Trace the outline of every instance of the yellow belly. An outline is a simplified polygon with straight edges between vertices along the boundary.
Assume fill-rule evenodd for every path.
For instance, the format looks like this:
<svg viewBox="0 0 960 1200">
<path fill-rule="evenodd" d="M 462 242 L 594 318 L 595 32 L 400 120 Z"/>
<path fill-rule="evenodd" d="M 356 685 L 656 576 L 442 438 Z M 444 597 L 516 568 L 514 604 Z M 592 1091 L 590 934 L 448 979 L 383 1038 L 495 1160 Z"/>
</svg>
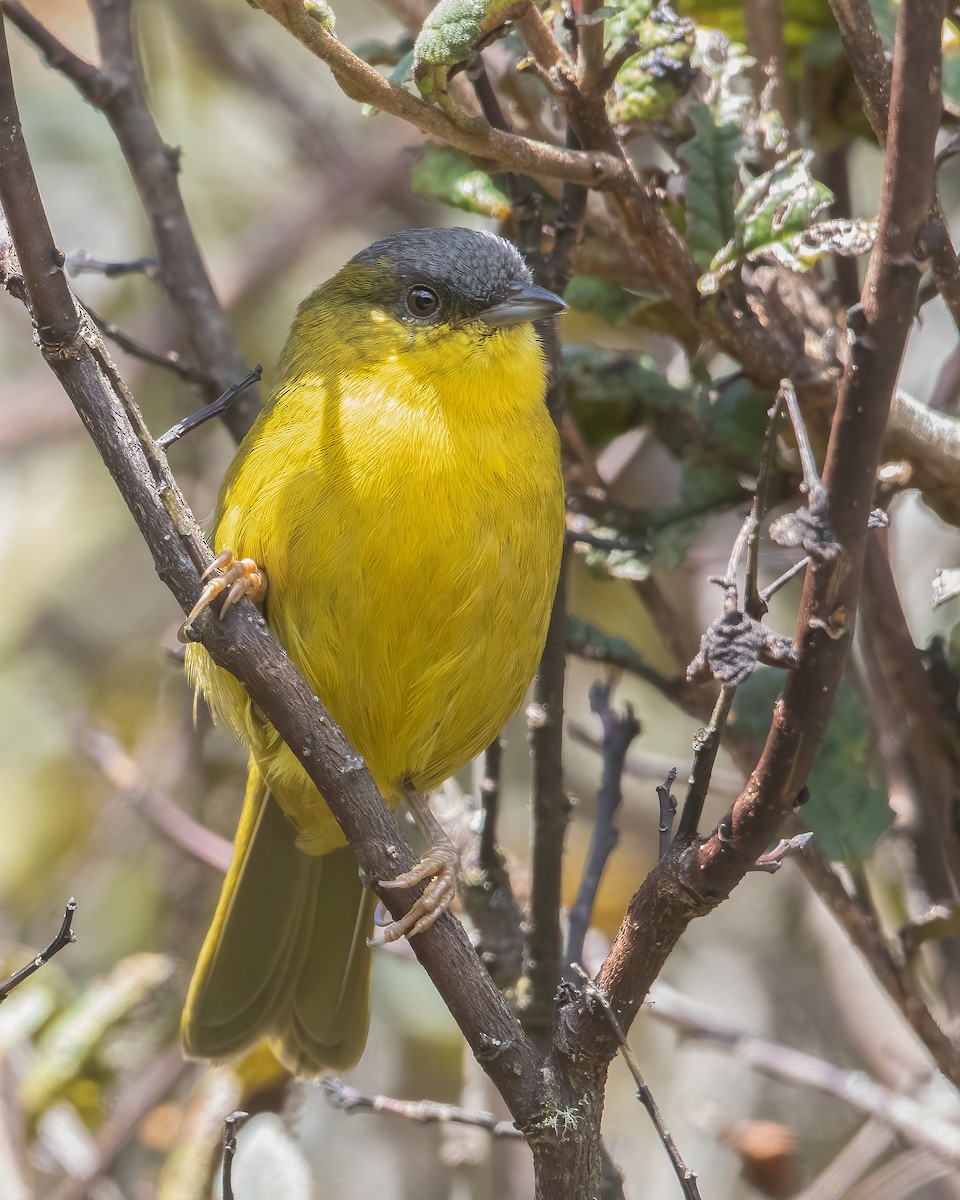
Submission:
<svg viewBox="0 0 960 1200">
<path fill-rule="evenodd" d="M 270 580 L 265 609 L 269 625 L 363 757 L 385 796 L 394 802 L 407 781 L 422 791 L 434 787 L 488 745 L 521 701 L 542 649 L 559 565 L 563 523 L 563 495 L 556 435 L 538 392 L 521 398 L 508 373 L 501 390 L 469 397 L 465 381 L 457 380 L 457 411 L 440 401 L 411 408 L 390 400 L 411 390 L 396 374 L 373 388 L 363 379 L 345 380 L 337 404 L 319 379 L 314 394 L 302 379 L 265 414 L 223 491 L 213 547 L 258 560 Z M 284 810 L 297 827 L 302 848 L 323 854 L 343 843 L 342 834 L 298 761 L 254 712 L 233 679 L 214 667 L 201 648 L 190 646 L 187 666 L 219 718 L 233 725 L 248 744 Z M 464 421 L 462 402 L 474 400 Z"/>
</svg>

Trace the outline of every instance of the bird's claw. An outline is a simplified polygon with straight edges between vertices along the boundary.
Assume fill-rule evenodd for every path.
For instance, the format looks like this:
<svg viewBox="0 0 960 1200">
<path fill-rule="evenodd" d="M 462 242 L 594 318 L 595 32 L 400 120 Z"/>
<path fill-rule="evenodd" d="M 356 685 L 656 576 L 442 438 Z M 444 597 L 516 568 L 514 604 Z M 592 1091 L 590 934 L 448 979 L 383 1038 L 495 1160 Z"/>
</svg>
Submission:
<svg viewBox="0 0 960 1200">
<path fill-rule="evenodd" d="M 410 938 L 429 929 L 449 907 L 456 894 L 456 881 L 460 863 L 459 853 L 451 841 L 433 843 L 414 868 L 392 880 L 381 881 L 380 887 L 399 890 L 412 887 L 429 880 L 423 892 L 415 901 L 408 913 L 377 930 L 368 941 L 369 946 L 383 945 L 405 937 Z"/>
<path fill-rule="evenodd" d="M 221 594 L 227 592 L 220 610 L 221 620 L 233 604 L 246 597 L 257 603 L 263 600 L 267 589 L 267 575 L 252 558 L 235 559 L 232 551 L 228 549 L 218 554 L 200 577 L 206 580 L 215 570 L 222 573 L 207 582 L 199 598 L 183 624 L 183 631 L 189 630 L 195 618 Z"/>
</svg>

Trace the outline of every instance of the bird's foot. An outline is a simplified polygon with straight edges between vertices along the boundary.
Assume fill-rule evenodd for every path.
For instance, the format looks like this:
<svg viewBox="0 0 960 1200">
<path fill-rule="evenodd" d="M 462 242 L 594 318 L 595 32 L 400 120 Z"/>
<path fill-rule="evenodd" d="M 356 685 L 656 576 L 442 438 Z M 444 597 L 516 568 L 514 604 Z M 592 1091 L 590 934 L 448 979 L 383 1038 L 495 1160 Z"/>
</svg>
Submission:
<svg viewBox="0 0 960 1200">
<path fill-rule="evenodd" d="M 253 559 L 235 559 L 232 551 L 228 549 L 219 553 L 200 578 L 205 579 L 217 570 L 223 573 L 207 582 L 198 600 L 184 622 L 182 630 L 188 631 L 196 617 L 220 595 L 226 593 L 220 612 L 221 620 L 232 605 L 245 597 L 257 603 L 263 600 L 267 590 L 267 576 Z"/>
<path fill-rule="evenodd" d="M 392 880 L 381 882 L 380 887 L 402 890 L 429 880 L 423 892 L 415 901 L 409 912 L 402 917 L 378 929 L 368 941 L 369 946 L 386 944 L 404 937 L 410 938 L 429 929 L 448 908 L 456 895 L 456 882 L 461 857 L 451 841 L 444 839 L 432 844 L 414 868 Z"/>
</svg>

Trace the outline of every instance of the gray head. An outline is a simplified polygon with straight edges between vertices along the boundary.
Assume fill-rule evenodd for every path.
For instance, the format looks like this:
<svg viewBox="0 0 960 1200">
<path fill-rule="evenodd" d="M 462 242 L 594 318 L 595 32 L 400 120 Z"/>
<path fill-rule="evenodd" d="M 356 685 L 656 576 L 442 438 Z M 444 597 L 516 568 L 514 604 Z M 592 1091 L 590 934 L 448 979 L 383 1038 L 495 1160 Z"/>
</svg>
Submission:
<svg viewBox="0 0 960 1200">
<path fill-rule="evenodd" d="M 355 256 L 350 263 L 373 269 L 368 277 L 381 304 L 389 305 L 402 320 L 419 324 L 464 324 L 475 320 L 492 327 L 540 319 L 563 310 L 564 302 L 550 292 L 534 285 L 531 273 L 512 243 L 488 233 L 461 228 L 426 228 L 407 230 L 375 242 Z"/>
</svg>

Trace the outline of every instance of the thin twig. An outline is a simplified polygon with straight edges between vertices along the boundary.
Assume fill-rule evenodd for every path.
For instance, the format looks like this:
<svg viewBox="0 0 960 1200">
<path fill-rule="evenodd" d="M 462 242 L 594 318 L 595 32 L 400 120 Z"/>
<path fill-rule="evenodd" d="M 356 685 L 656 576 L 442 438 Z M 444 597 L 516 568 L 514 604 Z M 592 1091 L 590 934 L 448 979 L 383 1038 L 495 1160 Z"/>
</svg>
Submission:
<svg viewBox="0 0 960 1200">
<path fill-rule="evenodd" d="M 688 788 L 679 820 L 675 840 L 680 846 L 693 839 L 696 835 L 710 783 L 713 768 L 720 745 L 724 727 L 731 708 L 736 689 L 732 686 L 723 685 L 714 706 L 709 725 L 698 733 L 694 741 L 694 761 L 688 781 Z"/>
<path fill-rule="evenodd" d="M 60 929 L 52 941 L 28 963 L 0 983 L 0 1004 L 4 1001 L 13 990 L 38 970 L 65 947 L 77 940 L 71 926 L 77 906 L 76 900 L 72 896 L 67 902 Z"/>
<path fill-rule="evenodd" d="M 478 861 L 481 869 L 489 871 L 499 859 L 496 834 L 499 811 L 503 746 L 502 738 L 498 736 L 487 749 L 483 757 L 483 769 L 479 789 L 482 815 L 482 822 L 478 842 Z"/>
<path fill-rule="evenodd" d="M 530 899 L 526 928 L 525 977 L 525 999 L 520 1016 L 525 1030 L 541 1045 L 549 1044 L 553 1029 L 556 990 L 561 976 L 562 939 L 560 921 L 562 853 L 570 807 L 563 785 L 562 751 L 566 629 L 566 549 L 564 553 L 545 646 L 534 684 L 532 702 L 526 711 L 532 757 Z"/>
<path fill-rule="evenodd" d="M 168 450 L 169 446 L 214 417 L 223 415 L 236 404 L 238 397 L 248 388 L 262 378 L 262 366 L 258 363 L 252 370 L 248 371 L 213 401 L 196 412 L 189 414 L 156 440 L 157 447 L 163 451 Z"/>
<path fill-rule="evenodd" d="M 621 1055 L 637 1087 L 637 1097 L 647 1112 L 660 1140 L 666 1151 L 679 1181 L 683 1195 L 689 1200 L 700 1200 L 696 1175 L 686 1167 L 671 1135 L 665 1125 L 654 1098 L 641 1072 L 618 1019 L 607 997 L 580 963 L 573 963 L 573 970 L 583 981 L 588 1000 L 596 1000 L 602 1008 L 606 1019 L 610 1024 L 619 1045 Z"/>
<path fill-rule="evenodd" d="M 411 1101 L 380 1095 L 367 1095 L 347 1085 L 339 1077 L 329 1076 L 321 1080 L 321 1087 L 327 1099 L 333 1107 L 350 1113 L 359 1112 L 382 1113 L 422 1124 L 455 1123 L 483 1129 L 493 1136 L 517 1139 L 523 1136 L 513 1122 L 497 1118 L 495 1114 L 427 1100 Z"/>
<path fill-rule="evenodd" d="M 152 280 L 157 278 L 159 263 L 157 259 L 152 257 L 140 257 L 129 260 L 105 260 L 79 249 L 67 255 L 65 266 L 67 271 L 73 277 L 87 272 L 101 274 L 107 278 L 118 278 L 133 274 L 141 274 Z"/>
<path fill-rule="evenodd" d="M 677 768 L 671 768 L 663 784 L 656 787 L 659 809 L 658 846 L 658 855 L 661 859 L 668 852 L 672 839 L 672 828 L 677 810 L 677 799 L 672 793 L 672 788 L 677 776 Z"/>
<path fill-rule="evenodd" d="M 400 86 L 392 83 L 344 46 L 325 25 L 307 15 L 303 5 L 290 0 L 263 0 L 259 7 L 282 25 L 319 58 L 328 64 L 341 87 L 379 109 L 405 120 L 428 135 L 438 137 L 468 154 L 494 161 L 507 170 L 536 177 L 554 177 L 594 187 L 625 172 L 623 162 L 613 155 L 568 150 L 501 131 L 484 124 L 459 124 L 439 108 L 429 105 Z"/>
<path fill-rule="evenodd" d="M 232 1183 L 232 1167 L 237 1148 L 237 1141 L 236 1132 L 241 1124 L 249 1117 L 248 1113 L 241 1110 L 236 1110 L 224 1120 L 222 1170 L 221 1174 L 222 1192 L 222 1200 L 234 1200 L 234 1195 Z"/>
<path fill-rule="evenodd" d="M 821 511 L 826 503 L 826 496 L 817 466 L 814 454 L 799 405 L 795 388 L 789 379 L 784 379 L 781 383 L 779 396 L 785 403 L 797 443 L 803 476 L 802 490 L 807 493 L 811 510 Z"/>
<path fill-rule="evenodd" d="M 155 366 L 171 371 L 186 382 L 196 384 L 208 390 L 216 386 L 212 376 L 205 372 L 197 369 L 185 362 L 177 351 L 157 352 L 143 345 L 119 329 L 113 322 L 96 312 L 85 303 L 84 308 L 103 335 L 108 338 L 130 355 Z"/>
<path fill-rule="evenodd" d="M 590 843 L 576 898 L 569 912 L 564 977 L 572 980 L 573 964 L 582 960 L 584 943 L 607 861 L 620 837 L 615 824 L 616 815 L 622 801 L 622 780 L 626 756 L 631 744 L 641 729 L 631 704 L 626 703 L 622 714 L 615 712 L 610 704 L 614 684 L 611 679 L 591 686 L 589 697 L 591 710 L 598 716 L 603 731 L 601 776 Z"/>
</svg>

